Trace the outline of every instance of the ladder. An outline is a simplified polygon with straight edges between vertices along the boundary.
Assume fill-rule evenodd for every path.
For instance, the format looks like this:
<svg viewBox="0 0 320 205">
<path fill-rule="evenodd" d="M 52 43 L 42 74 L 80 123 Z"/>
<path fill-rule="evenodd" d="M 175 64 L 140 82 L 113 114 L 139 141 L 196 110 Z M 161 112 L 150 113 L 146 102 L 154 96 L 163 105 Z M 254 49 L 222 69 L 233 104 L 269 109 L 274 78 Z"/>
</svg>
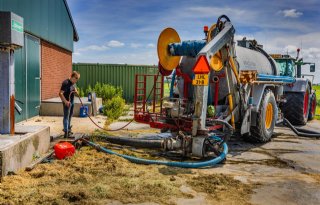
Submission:
<svg viewBox="0 0 320 205">
<path fill-rule="evenodd" d="M 163 84 L 164 78 L 162 75 L 140 74 L 135 74 L 135 84 L 134 107 L 134 116 L 136 121 L 145 123 L 149 123 L 150 116 L 156 116 L 161 115 L 162 111 L 162 107 L 163 89 L 164 89 Z"/>
</svg>

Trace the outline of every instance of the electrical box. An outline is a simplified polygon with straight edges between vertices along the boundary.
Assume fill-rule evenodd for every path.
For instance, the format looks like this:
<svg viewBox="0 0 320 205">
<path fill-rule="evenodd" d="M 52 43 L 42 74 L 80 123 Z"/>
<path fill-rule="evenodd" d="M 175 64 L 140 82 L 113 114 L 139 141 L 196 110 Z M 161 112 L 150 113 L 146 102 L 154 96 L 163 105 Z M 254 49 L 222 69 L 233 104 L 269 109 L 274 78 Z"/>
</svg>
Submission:
<svg viewBox="0 0 320 205">
<path fill-rule="evenodd" d="M 15 48 L 24 46 L 24 25 L 23 18 L 11 12 L 5 11 L 0 11 L 0 45 L 6 47 L 10 47 Z"/>
</svg>

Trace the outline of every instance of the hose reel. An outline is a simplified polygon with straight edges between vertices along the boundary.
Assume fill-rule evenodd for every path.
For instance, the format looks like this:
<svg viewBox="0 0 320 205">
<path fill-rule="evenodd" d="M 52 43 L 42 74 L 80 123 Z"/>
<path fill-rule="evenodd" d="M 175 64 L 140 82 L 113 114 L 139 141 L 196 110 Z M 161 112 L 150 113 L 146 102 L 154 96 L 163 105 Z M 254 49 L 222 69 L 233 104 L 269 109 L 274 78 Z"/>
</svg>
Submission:
<svg viewBox="0 0 320 205">
<path fill-rule="evenodd" d="M 196 57 L 202 48 L 217 35 L 218 31 L 216 25 L 218 24 L 213 24 L 208 31 L 208 35 L 206 40 L 190 41 L 181 41 L 179 36 L 175 29 L 171 28 L 167 28 L 162 31 L 159 36 L 157 46 L 157 50 L 159 62 L 159 70 L 162 75 L 166 76 L 170 75 L 173 70 L 178 66 L 181 58 L 181 56 L 187 56 Z M 219 50 L 215 55 L 211 57 L 209 63 L 212 70 L 219 72 L 223 67 L 222 56 Z"/>
<path fill-rule="evenodd" d="M 180 61 L 181 57 L 181 56 L 172 56 L 169 50 L 169 45 L 173 43 L 180 43 L 181 41 L 179 36 L 175 29 L 171 28 L 165 28 L 160 34 L 157 45 L 157 50 L 159 61 L 159 63 L 164 70 L 169 72 L 174 70 L 178 65 Z"/>
</svg>

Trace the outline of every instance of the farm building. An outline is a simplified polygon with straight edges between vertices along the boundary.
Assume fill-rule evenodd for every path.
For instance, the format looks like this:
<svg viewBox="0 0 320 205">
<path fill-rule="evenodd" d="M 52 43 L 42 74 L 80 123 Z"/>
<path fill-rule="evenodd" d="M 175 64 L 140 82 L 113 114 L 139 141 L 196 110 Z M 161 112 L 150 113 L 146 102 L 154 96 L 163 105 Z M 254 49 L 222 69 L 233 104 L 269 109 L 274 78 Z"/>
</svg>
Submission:
<svg viewBox="0 0 320 205">
<path fill-rule="evenodd" d="M 41 101 L 58 96 L 58 94 L 62 81 L 69 76 L 72 70 L 72 60 L 73 44 L 79 40 L 79 38 L 66 0 L 0 0 L 0 11 L 10 11 L 24 18 L 24 48 L 15 51 L 15 96 L 17 100 L 22 102 L 21 106 L 23 110 L 21 115 L 16 114 L 16 122 L 21 121 L 39 115 Z"/>
</svg>

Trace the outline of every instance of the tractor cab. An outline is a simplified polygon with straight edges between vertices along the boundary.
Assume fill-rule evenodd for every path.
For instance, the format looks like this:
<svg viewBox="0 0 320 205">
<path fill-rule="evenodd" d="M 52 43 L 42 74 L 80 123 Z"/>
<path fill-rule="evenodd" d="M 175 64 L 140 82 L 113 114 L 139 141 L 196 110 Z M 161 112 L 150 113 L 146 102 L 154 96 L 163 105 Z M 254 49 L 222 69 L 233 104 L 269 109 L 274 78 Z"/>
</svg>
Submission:
<svg viewBox="0 0 320 205">
<path fill-rule="evenodd" d="M 303 58 L 299 58 L 299 54 L 300 50 L 298 48 L 297 52 L 298 52 L 297 58 L 294 58 L 289 55 L 275 54 L 270 54 L 270 55 L 276 62 L 279 69 L 279 72 L 281 76 L 287 76 L 291 77 L 300 78 L 305 76 L 309 76 L 313 77 L 313 75 L 305 74 L 302 75 L 301 72 L 302 65 L 310 65 L 310 72 L 315 72 L 315 63 L 305 62 L 304 63 Z"/>
<path fill-rule="evenodd" d="M 274 54 L 270 54 L 270 55 L 276 62 L 279 69 L 279 73 L 281 77 L 282 76 L 296 77 L 295 66 L 295 59 L 293 58 L 289 55 Z"/>
</svg>

